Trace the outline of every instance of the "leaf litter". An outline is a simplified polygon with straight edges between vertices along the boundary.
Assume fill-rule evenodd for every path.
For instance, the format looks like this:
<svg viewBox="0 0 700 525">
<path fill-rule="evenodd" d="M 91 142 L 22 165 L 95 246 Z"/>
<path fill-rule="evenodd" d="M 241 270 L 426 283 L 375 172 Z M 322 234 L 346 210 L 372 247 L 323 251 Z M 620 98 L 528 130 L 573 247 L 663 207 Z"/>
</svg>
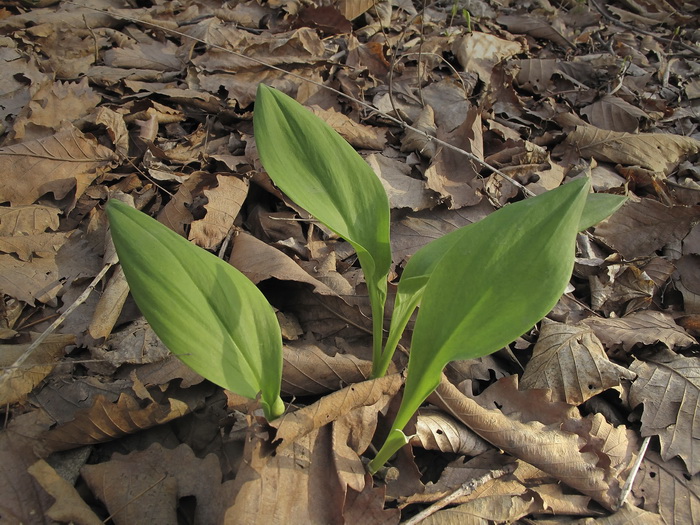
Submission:
<svg viewBox="0 0 700 525">
<path fill-rule="evenodd" d="M 0 156 L 4 177 L 0 191 L 1 389 L 4 417 L 0 516 L 12 522 L 216 523 L 399 523 L 468 485 L 445 509 L 432 508 L 423 523 L 535 522 L 545 514 L 567 515 L 582 522 L 640 520 L 651 523 L 698 523 L 698 342 L 700 332 L 699 235 L 700 210 L 697 9 L 691 2 L 589 3 L 347 1 L 251 0 L 218 5 L 197 1 L 121 6 L 88 0 L 33 8 L 11 4 L 0 10 L 1 54 L 6 74 L 0 89 L 3 117 Z M 367 382 L 371 366 L 369 297 L 351 248 L 273 188 L 259 164 L 252 128 L 254 94 L 260 81 L 278 88 L 312 109 L 357 148 L 383 182 L 392 204 L 392 275 L 426 242 L 480 219 L 498 207 L 583 175 L 591 177 L 595 191 L 630 195 L 626 206 L 580 238 L 572 286 L 546 320 L 495 356 L 473 363 L 454 363 L 414 422 L 411 442 L 375 480 L 363 468 L 388 428 L 402 381 L 397 373 Z M 254 404 L 220 392 L 166 353 L 135 308 L 106 241 L 105 200 L 119 192 L 184 237 L 230 261 L 258 285 L 275 307 L 285 337 L 283 389 L 289 412 L 273 425 L 266 424 Z M 653 437 L 625 504 L 619 500 L 645 436 Z M 392 370 L 402 371 L 406 355 L 397 355 Z"/>
</svg>

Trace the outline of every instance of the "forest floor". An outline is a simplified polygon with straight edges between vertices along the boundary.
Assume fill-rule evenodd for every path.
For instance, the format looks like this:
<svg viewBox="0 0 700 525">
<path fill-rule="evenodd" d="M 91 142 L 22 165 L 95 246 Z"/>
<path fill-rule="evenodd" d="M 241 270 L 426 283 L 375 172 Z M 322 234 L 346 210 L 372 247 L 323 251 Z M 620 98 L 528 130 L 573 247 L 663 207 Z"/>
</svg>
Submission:
<svg viewBox="0 0 700 525">
<path fill-rule="evenodd" d="M 277 0 L 5 1 L 0 4 L 0 174 L 0 408 L 0 523 L 151 524 L 320 524 L 657 523 L 700 524 L 700 166 L 700 6 L 692 0 L 542 1 L 484 0 Z M 387 432 L 402 386 L 411 325 L 387 377 L 372 380 L 369 300 L 354 250 L 279 192 L 262 168 L 255 146 L 253 124 L 256 88 L 261 82 L 287 93 L 333 127 L 363 156 L 381 180 L 391 204 L 391 296 L 407 260 L 428 242 L 517 201 L 551 190 L 576 177 L 590 177 L 595 192 L 629 196 L 627 203 L 604 222 L 579 235 L 572 282 L 548 318 L 493 355 L 448 364 L 441 385 L 409 425 L 410 443 L 374 478 L 365 469 Z M 231 263 L 256 284 L 276 310 L 284 342 L 283 396 L 288 411 L 272 424 L 262 418 L 259 405 L 205 381 L 169 352 L 140 315 L 111 251 L 105 204 L 117 195 L 187 239 Z"/>
</svg>

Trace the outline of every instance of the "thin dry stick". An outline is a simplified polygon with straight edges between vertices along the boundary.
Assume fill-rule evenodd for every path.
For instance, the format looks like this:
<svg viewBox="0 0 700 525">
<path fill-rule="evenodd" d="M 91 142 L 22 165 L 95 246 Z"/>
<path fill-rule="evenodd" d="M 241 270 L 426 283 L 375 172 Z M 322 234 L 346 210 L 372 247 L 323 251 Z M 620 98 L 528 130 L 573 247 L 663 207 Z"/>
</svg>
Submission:
<svg viewBox="0 0 700 525">
<path fill-rule="evenodd" d="M 624 505 L 625 501 L 631 490 L 642 461 L 646 453 L 651 436 L 647 436 L 644 440 L 640 448 L 639 454 L 623 487 L 621 493 L 617 506 L 614 510 L 618 510 Z"/>
<path fill-rule="evenodd" d="M 460 498 L 468 495 L 481 486 L 490 481 L 504 476 L 510 474 L 516 470 L 516 463 L 511 463 L 499 469 L 488 472 L 480 477 L 467 481 L 452 493 L 440 500 L 403 523 L 402 525 L 416 525 L 431 515 Z"/>
<path fill-rule="evenodd" d="M 109 15 L 115 18 L 149 26 L 170 34 L 193 40 L 204 45 L 236 56 L 264 66 L 269 69 L 279 72 L 303 82 L 307 82 L 327 90 L 354 102 L 387 120 L 405 129 L 409 129 L 423 136 L 428 140 L 466 157 L 492 172 L 500 176 L 523 191 L 524 195 L 528 197 L 535 195 L 522 184 L 512 178 L 497 168 L 487 163 L 473 154 L 444 141 L 432 136 L 425 132 L 407 124 L 401 120 L 378 110 L 373 105 L 355 98 L 341 91 L 301 75 L 267 63 L 263 60 L 255 57 L 250 57 L 219 45 L 210 43 L 204 40 L 173 29 L 161 26 L 152 22 L 83 5 L 79 3 L 67 0 L 63 3 Z"/>
</svg>

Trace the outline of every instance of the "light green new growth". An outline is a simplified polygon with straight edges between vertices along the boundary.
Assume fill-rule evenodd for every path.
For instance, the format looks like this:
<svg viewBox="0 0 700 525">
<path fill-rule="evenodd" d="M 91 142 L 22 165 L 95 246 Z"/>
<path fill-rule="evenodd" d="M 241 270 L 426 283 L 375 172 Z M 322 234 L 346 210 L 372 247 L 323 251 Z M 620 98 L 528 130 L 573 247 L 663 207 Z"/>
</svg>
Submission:
<svg viewBox="0 0 700 525">
<path fill-rule="evenodd" d="M 282 364 L 282 341 L 280 328 L 275 313 L 265 298 L 253 283 L 231 265 L 189 242 L 152 218 L 113 198 L 108 204 L 107 210 L 113 242 L 132 294 L 139 308 L 157 335 L 174 354 L 195 371 L 212 382 L 233 392 L 252 399 L 261 394 L 261 402 L 266 418 L 271 421 L 285 412 L 280 395 Z"/>
<path fill-rule="evenodd" d="M 517 338 L 547 314 L 560 298 L 572 273 L 576 233 L 604 219 L 624 203 L 624 197 L 590 194 L 590 182 L 583 178 L 531 199 L 506 206 L 481 221 L 455 231 L 426 245 L 409 260 L 399 283 L 386 346 L 383 342 L 384 311 L 391 258 L 389 239 L 390 207 L 380 180 L 354 149 L 324 122 L 288 96 L 261 84 L 258 89 L 254 115 L 255 137 L 261 161 L 275 184 L 290 198 L 354 247 L 367 282 L 373 317 L 373 377 L 384 375 L 408 321 L 420 303 L 412 338 L 404 397 L 388 438 L 368 468 L 375 473 L 407 440 L 402 430 L 423 401 L 438 385 L 443 367 L 452 360 L 474 358 L 494 352 Z M 285 408 L 280 398 L 282 347 L 280 329 L 273 310 L 259 290 L 232 266 L 190 243 L 153 219 L 113 199 L 107 207 L 114 243 L 133 295 L 142 313 L 165 344 L 185 363 L 212 382 L 249 398 L 260 397 L 267 419 L 275 419 Z"/>
<path fill-rule="evenodd" d="M 388 198 L 380 181 L 371 168 L 337 132 L 293 99 L 274 89 L 260 83 L 257 92 L 254 116 L 255 139 L 261 161 L 272 180 L 286 195 L 334 232 L 351 244 L 356 252 L 367 283 L 373 318 L 373 363 L 379 363 L 381 356 L 384 309 L 387 292 L 387 278 L 391 263 L 391 251 L 389 241 L 390 213 Z M 384 375 L 373 367 L 373 377 Z"/>
</svg>

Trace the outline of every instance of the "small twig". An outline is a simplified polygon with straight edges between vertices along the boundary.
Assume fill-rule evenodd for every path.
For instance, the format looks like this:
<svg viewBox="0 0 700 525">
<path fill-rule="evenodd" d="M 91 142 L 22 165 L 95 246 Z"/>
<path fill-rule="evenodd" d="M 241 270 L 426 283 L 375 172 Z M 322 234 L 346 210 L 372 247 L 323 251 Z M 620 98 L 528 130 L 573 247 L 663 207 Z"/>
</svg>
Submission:
<svg viewBox="0 0 700 525">
<path fill-rule="evenodd" d="M 642 443 L 638 456 L 622 489 L 618 503 L 614 510 L 617 510 L 623 506 L 627 497 L 629 494 L 639 469 L 648 447 L 651 436 L 647 436 Z"/>
<path fill-rule="evenodd" d="M 486 473 L 480 477 L 472 479 L 464 483 L 452 493 L 440 500 L 403 523 L 402 525 L 416 525 L 431 515 L 460 498 L 470 494 L 483 485 L 492 480 L 500 478 L 514 472 L 516 468 L 516 463 L 510 463 L 501 468 Z"/>
<path fill-rule="evenodd" d="M 110 262 L 104 266 L 90 284 L 72 304 L 37 338 L 13 364 L 0 375 L 0 389 L 8 379 L 9 369 L 21 367 L 37 348 L 54 332 L 71 313 L 87 299 L 92 291 L 102 279 L 107 272 L 114 264 Z"/>
</svg>

